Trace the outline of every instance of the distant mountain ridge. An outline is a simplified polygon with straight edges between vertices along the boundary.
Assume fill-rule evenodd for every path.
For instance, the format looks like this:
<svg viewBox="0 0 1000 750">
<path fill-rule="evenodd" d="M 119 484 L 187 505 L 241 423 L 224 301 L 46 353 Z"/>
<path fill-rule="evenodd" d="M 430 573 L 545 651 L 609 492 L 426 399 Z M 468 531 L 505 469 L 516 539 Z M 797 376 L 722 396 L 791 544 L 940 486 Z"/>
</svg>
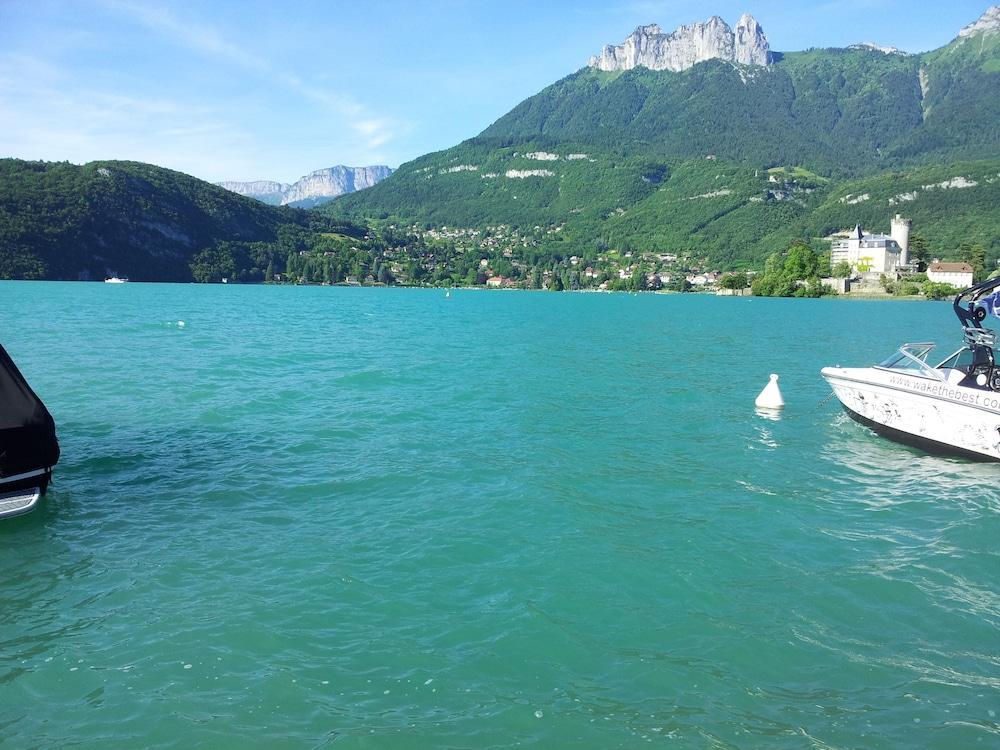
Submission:
<svg viewBox="0 0 1000 750">
<path fill-rule="evenodd" d="M 271 205 L 282 205 L 285 191 L 291 188 L 288 184 L 265 180 L 249 181 L 250 182 L 228 181 L 214 183 L 218 186 L 246 197 L 250 197 Z"/>
<path fill-rule="evenodd" d="M 384 165 L 353 167 L 338 165 L 312 172 L 291 184 L 265 180 L 245 182 L 227 181 L 215 183 L 219 186 L 244 196 L 254 198 L 270 205 L 287 205 L 300 208 L 311 208 L 344 194 L 371 187 L 392 174 L 394 170 Z"/>
</svg>

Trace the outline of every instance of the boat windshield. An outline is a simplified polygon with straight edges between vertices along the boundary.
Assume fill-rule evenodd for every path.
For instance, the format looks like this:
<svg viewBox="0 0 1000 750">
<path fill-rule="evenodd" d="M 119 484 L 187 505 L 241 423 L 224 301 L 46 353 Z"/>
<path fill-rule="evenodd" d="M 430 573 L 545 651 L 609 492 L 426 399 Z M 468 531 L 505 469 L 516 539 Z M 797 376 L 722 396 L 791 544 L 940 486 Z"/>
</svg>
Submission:
<svg viewBox="0 0 1000 750">
<path fill-rule="evenodd" d="M 877 366 L 881 368 L 896 370 L 904 370 L 914 374 L 921 374 L 939 379 L 943 376 L 931 366 L 926 360 L 929 353 L 936 345 L 932 343 L 921 343 L 917 344 L 904 344 L 894 354 Z"/>
<path fill-rule="evenodd" d="M 941 369 L 949 368 L 967 370 L 975 363 L 975 354 L 973 350 L 967 347 L 963 347 L 940 363 L 937 367 Z"/>
<path fill-rule="evenodd" d="M 925 369 L 929 367 L 926 361 L 926 357 L 935 345 L 927 342 L 927 344 L 905 344 L 878 366 L 890 369 Z"/>
</svg>

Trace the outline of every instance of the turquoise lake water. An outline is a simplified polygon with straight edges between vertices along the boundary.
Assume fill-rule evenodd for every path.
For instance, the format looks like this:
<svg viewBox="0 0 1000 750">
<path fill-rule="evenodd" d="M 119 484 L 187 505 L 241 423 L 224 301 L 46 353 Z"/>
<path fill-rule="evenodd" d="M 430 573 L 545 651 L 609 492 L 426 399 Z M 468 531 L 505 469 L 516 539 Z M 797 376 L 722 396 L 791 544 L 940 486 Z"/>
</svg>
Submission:
<svg viewBox="0 0 1000 750">
<path fill-rule="evenodd" d="M 929 456 L 876 437 L 843 416 L 818 372 L 824 364 L 871 365 L 904 341 L 938 340 L 942 357 L 958 346 L 958 328 L 948 304 L 669 296 L 379 289 L 1 282 L 2 342 L 56 418 L 63 455 L 48 495 L 34 514 L 0 523 L 0 744 L 4 747 L 195 748 L 465 748 L 530 746 L 550 748 L 1000 748 L 1000 492 L 1000 466 Z M 771 371 L 779 373 L 787 407 L 778 421 L 758 416 L 752 404 Z"/>
</svg>

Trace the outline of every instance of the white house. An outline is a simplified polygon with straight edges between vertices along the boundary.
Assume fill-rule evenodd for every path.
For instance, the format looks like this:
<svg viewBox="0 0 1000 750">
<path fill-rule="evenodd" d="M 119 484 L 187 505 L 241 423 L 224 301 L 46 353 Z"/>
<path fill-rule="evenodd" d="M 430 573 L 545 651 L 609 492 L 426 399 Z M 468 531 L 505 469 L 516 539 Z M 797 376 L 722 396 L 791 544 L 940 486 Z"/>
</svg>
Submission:
<svg viewBox="0 0 1000 750">
<path fill-rule="evenodd" d="M 973 286 L 973 268 L 968 263 L 960 262 L 941 262 L 935 259 L 929 266 L 926 274 L 929 281 L 940 283 L 946 283 L 961 289 Z"/>
<path fill-rule="evenodd" d="M 831 265 L 836 265 L 844 260 L 854 269 L 862 273 L 894 273 L 906 260 L 904 250 L 896 239 L 888 235 L 864 233 L 858 224 L 847 238 L 834 240 L 831 246 Z"/>
</svg>

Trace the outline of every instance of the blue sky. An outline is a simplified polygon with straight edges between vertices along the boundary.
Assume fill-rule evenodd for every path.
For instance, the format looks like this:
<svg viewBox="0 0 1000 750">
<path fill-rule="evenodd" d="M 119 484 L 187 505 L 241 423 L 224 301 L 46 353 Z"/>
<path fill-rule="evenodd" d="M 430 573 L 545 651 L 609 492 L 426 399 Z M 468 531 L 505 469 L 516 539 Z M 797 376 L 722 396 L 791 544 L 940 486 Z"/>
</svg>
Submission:
<svg viewBox="0 0 1000 750">
<path fill-rule="evenodd" d="M 752 13 L 762 25 L 773 50 L 784 51 L 873 41 L 915 52 L 943 46 L 985 11 L 989 0 L 917 3 L 912 0 L 697 0 L 604 0 L 556 1 L 430 0 L 424 3 L 391 0 L 266 2 L 141 2 L 137 0 L 0 0 L 0 156 L 75 162 L 115 158 L 151 162 L 210 180 L 272 179 L 291 182 L 309 171 L 334 165 L 398 164 L 472 137 L 524 99 L 580 67 L 606 43 L 620 43 L 637 25 L 655 22 L 667 30 L 717 14 L 732 25 L 744 11 Z"/>
</svg>

